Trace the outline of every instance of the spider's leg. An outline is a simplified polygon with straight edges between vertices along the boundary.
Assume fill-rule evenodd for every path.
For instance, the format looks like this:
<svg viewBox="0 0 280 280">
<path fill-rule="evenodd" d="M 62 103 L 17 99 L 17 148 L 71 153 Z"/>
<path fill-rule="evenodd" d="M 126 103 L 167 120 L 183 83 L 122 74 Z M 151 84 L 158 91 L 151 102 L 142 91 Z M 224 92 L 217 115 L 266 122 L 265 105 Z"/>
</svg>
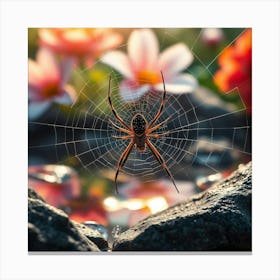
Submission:
<svg viewBox="0 0 280 280">
<path fill-rule="evenodd" d="M 112 138 L 123 140 L 131 139 L 135 136 L 131 135 L 123 136 L 119 136 L 113 135 Z"/>
<path fill-rule="evenodd" d="M 147 130 L 146 132 L 147 134 L 152 132 L 159 128 L 165 123 L 168 121 L 170 121 L 168 120 L 172 117 L 169 117 L 163 121 L 155 126 L 148 129 Z"/>
<path fill-rule="evenodd" d="M 126 148 L 122 154 L 119 161 L 117 166 L 117 170 L 115 176 L 115 182 L 116 192 L 118 195 L 118 191 L 117 178 L 119 173 L 121 169 L 124 165 L 132 149 L 134 144 L 135 144 L 134 141 L 131 141 L 129 145 Z"/>
<path fill-rule="evenodd" d="M 116 128 L 122 132 L 129 134 L 131 134 L 131 131 L 124 128 L 120 127 L 114 123 L 114 122 L 109 119 L 109 123 L 110 122 L 112 126 Z"/>
<path fill-rule="evenodd" d="M 129 127 L 119 115 L 118 115 L 113 106 L 111 98 L 111 75 L 109 79 L 108 95 L 108 99 L 111 110 L 117 120 L 124 126 L 128 129 L 130 129 Z"/>
<path fill-rule="evenodd" d="M 161 103 L 160 107 L 157 113 L 154 118 L 150 123 L 148 127 L 149 128 L 158 120 L 162 113 L 165 105 L 166 99 L 166 92 L 165 83 L 162 71 L 161 70 L 161 74 L 163 85 L 163 89 L 164 89 Z"/>
<path fill-rule="evenodd" d="M 157 134 L 147 134 L 146 136 L 149 138 L 157 138 L 165 136 L 169 134 L 171 132 L 168 131 L 163 133 Z"/>
<path fill-rule="evenodd" d="M 153 145 L 149 139 L 146 139 L 146 142 L 149 147 L 156 158 L 161 165 L 164 170 L 165 170 L 167 174 L 170 178 L 178 193 L 179 193 L 179 191 L 175 183 L 175 181 L 165 162 L 164 160 L 154 145 Z"/>
</svg>

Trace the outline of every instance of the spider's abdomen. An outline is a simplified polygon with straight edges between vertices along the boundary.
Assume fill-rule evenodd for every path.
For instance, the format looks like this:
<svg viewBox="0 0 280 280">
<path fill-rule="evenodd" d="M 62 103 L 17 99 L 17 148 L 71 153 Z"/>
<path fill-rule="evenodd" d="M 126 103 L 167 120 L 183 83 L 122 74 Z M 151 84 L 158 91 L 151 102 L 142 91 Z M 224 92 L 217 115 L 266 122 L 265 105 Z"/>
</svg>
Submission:
<svg viewBox="0 0 280 280">
<path fill-rule="evenodd" d="M 136 135 L 140 136 L 144 134 L 146 129 L 146 125 L 147 123 L 144 117 L 140 114 L 136 114 L 133 118 L 131 124 L 133 130 Z"/>
</svg>

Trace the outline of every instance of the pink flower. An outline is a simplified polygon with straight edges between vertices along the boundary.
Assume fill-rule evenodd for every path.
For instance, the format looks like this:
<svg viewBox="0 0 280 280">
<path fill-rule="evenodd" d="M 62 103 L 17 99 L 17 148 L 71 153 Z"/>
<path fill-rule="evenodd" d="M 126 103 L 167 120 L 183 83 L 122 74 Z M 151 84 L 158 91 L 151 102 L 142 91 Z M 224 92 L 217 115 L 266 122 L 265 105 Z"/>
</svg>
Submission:
<svg viewBox="0 0 280 280">
<path fill-rule="evenodd" d="M 210 47 L 214 47 L 218 45 L 223 41 L 224 37 L 224 36 L 223 32 L 221 28 L 206 28 L 202 30 L 201 37 L 202 41 L 204 42 L 206 46 Z"/>
<path fill-rule="evenodd" d="M 133 102 L 138 100 L 147 92 L 151 89 L 162 91 L 163 87 L 160 70 L 162 71 L 165 79 L 166 90 L 171 93 L 178 94 L 188 93 L 194 90 L 197 84 L 197 82 L 195 78 L 189 74 L 180 73 L 192 63 L 193 59 L 193 55 L 186 45 L 179 43 L 168 48 L 159 55 L 159 47 L 157 39 L 154 33 L 149 29 L 143 29 L 141 30 L 134 30 L 129 37 L 127 47 L 128 55 L 120 51 L 111 51 L 104 55 L 101 59 L 102 62 L 109 65 L 118 71 L 125 77 L 120 86 L 120 92 L 121 96 L 125 102 Z"/>
<path fill-rule="evenodd" d="M 92 65 L 93 60 L 97 58 L 101 55 L 106 51 L 110 50 L 119 46 L 123 39 L 121 35 L 107 28 L 44 28 L 39 30 L 39 40 L 40 45 L 49 49 L 58 54 L 66 56 L 74 57 L 80 59 L 84 59 L 87 65 Z"/>
<path fill-rule="evenodd" d="M 36 166 L 30 166 L 28 169 L 28 173 L 29 177 L 28 182 L 29 187 L 33 189 L 44 199 L 50 204 L 56 207 L 59 207 L 66 203 L 70 200 L 80 195 L 80 188 L 81 188 L 78 176 L 76 172 L 71 168 L 67 166 L 61 165 L 40 165 Z"/>
<path fill-rule="evenodd" d="M 73 169 L 64 165 L 40 165 L 36 166 L 30 166 L 28 169 L 28 186 L 33 189 L 48 203 L 67 212 L 70 218 L 78 222 L 95 221 L 104 225 L 108 224 L 107 215 L 99 196 L 103 192 L 91 193 L 87 196 L 83 196 L 81 192 L 81 184 L 77 172 Z"/>
<path fill-rule="evenodd" d="M 74 61 L 72 59 L 68 59 L 62 60 L 59 63 L 51 52 L 46 49 L 40 49 L 37 54 L 36 61 L 29 59 L 28 64 L 28 89 L 30 105 L 29 109 L 29 113 L 31 117 L 35 117 L 38 115 L 49 106 L 51 102 L 55 102 L 65 104 L 71 104 L 75 101 L 76 97 L 76 92 L 71 86 L 66 84 L 70 76 Z"/>
</svg>

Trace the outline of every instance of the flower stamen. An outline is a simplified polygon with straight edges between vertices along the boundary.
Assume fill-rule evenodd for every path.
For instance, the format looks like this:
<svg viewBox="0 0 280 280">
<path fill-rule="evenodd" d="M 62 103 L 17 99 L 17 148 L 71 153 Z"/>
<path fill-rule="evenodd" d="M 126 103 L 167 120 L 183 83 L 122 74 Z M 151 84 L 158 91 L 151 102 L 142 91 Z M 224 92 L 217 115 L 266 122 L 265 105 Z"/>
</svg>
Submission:
<svg viewBox="0 0 280 280">
<path fill-rule="evenodd" d="M 137 80 L 139 85 L 148 84 L 154 85 L 160 83 L 161 81 L 160 71 L 159 73 L 155 73 L 150 71 L 142 70 L 137 73 Z"/>
</svg>

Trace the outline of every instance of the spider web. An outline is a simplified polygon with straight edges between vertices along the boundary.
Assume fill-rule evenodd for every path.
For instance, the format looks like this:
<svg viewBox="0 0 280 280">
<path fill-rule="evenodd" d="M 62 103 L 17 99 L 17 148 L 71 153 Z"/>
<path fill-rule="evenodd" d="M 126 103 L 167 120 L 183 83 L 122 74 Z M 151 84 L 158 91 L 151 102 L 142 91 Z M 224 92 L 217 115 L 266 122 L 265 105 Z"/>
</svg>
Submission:
<svg viewBox="0 0 280 280">
<path fill-rule="evenodd" d="M 112 135 L 121 136 L 125 135 L 113 127 L 108 120 L 112 120 L 115 124 L 120 125 L 114 117 L 109 106 L 107 96 L 109 76 L 112 76 L 111 89 L 113 106 L 126 123 L 130 124 L 132 117 L 139 112 L 144 115 L 148 122 L 152 120 L 157 112 L 161 102 L 162 92 L 151 90 L 139 101 L 135 103 L 124 103 L 119 96 L 119 84 L 122 78 L 117 72 L 108 71 L 106 82 L 96 84 L 85 78 L 84 73 L 90 69 L 83 69 L 75 75 L 79 77 L 78 101 L 70 107 L 54 105 L 44 117 L 37 121 L 29 121 L 29 155 L 39 162 L 43 159 L 49 163 L 56 163 L 75 162 L 83 169 L 91 173 L 105 169 L 115 172 L 120 157 L 130 140 L 113 139 Z M 153 133 L 162 133 L 169 130 L 169 134 L 163 137 L 151 140 L 154 145 L 162 156 L 175 179 L 187 179 L 192 180 L 198 176 L 202 176 L 226 170 L 249 158 L 251 154 L 251 125 L 245 113 L 246 108 L 237 88 L 231 90 L 240 98 L 242 106 L 237 108 L 221 100 L 205 88 L 201 88 L 193 94 L 174 95 L 167 91 L 166 106 L 157 124 L 170 117 L 169 121 Z M 148 148 L 143 152 L 138 152 L 133 148 L 123 168 L 122 173 L 148 181 L 163 177 L 168 179 L 161 166 Z M 224 49 L 234 42 L 245 30 L 239 30 L 231 42 L 222 49 L 217 51 L 213 57 L 198 57 L 196 47 L 201 36 L 201 32 L 193 38 L 189 46 L 200 67 L 198 72 L 191 68 L 186 71 L 195 76 L 205 73 L 213 75 L 212 67 Z M 160 40 L 160 45 L 164 45 L 164 41 L 173 37 L 176 43 L 176 34 L 166 28 L 164 35 Z M 95 65 L 102 64 L 98 60 Z M 47 135 L 46 139 L 41 135 Z"/>
</svg>

